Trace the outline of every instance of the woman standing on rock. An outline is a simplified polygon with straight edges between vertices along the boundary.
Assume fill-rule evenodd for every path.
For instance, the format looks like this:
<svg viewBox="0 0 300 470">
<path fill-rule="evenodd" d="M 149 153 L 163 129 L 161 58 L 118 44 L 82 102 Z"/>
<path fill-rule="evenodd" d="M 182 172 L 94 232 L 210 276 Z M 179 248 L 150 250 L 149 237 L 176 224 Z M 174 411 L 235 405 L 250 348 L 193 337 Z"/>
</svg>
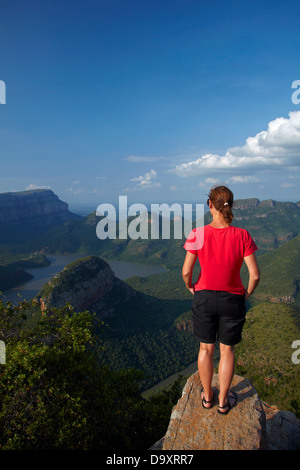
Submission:
<svg viewBox="0 0 300 470">
<path fill-rule="evenodd" d="M 241 335 L 246 313 L 245 303 L 259 283 L 260 274 L 255 255 L 257 247 L 247 230 L 231 226 L 232 218 L 233 193 L 225 186 L 218 186 L 211 189 L 207 202 L 213 219 L 211 223 L 205 226 L 194 229 L 187 239 L 184 247 L 187 251 L 185 260 L 182 270 L 182 276 L 186 286 L 194 296 L 192 308 L 193 316 L 193 331 L 200 344 L 198 360 L 198 370 L 202 385 L 201 396 L 203 408 L 208 408 L 212 406 L 214 393 L 212 388 L 213 366 L 213 355 L 216 338 L 220 344 L 220 360 L 218 372 L 219 380 L 219 413 L 226 414 L 236 402 L 237 396 L 233 391 L 229 391 L 234 373 L 234 346 L 241 341 Z M 243 287 L 240 276 L 240 270 L 244 260 L 249 272 L 249 280 L 247 290 Z M 192 285 L 192 272 L 198 257 L 201 269 L 197 282 Z"/>
</svg>

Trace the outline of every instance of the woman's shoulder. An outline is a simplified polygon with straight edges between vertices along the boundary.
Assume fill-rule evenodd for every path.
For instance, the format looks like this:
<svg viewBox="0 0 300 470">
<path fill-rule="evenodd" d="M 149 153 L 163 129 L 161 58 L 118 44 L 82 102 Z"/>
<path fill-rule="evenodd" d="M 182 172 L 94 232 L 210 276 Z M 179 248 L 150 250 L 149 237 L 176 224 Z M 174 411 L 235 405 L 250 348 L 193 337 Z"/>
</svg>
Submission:
<svg viewBox="0 0 300 470">
<path fill-rule="evenodd" d="M 233 226 L 231 227 L 235 229 L 234 230 L 240 233 L 246 234 L 244 233 L 249 233 L 248 230 L 242 227 L 239 227 Z"/>
<path fill-rule="evenodd" d="M 242 237 L 243 239 L 247 239 L 251 236 L 248 230 L 246 229 L 241 227 L 237 227 L 232 225 L 231 228 L 232 229 L 231 231 L 233 235 Z"/>
</svg>

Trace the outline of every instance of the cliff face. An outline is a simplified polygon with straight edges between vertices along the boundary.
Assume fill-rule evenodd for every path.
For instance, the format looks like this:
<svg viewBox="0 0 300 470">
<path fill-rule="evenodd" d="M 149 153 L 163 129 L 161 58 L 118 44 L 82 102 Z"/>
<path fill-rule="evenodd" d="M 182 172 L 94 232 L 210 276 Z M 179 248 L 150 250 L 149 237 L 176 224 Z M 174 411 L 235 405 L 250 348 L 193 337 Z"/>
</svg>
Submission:
<svg viewBox="0 0 300 470">
<path fill-rule="evenodd" d="M 130 301 L 135 295 L 135 291 L 122 281 L 115 277 L 114 273 L 105 261 L 95 256 L 90 256 L 81 259 L 68 265 L 42 288 L 40 295 L 43 302 L 46 308 L 57 307 L 61 307 L 68 303 L 72 305 L 75 311 L 89 310 L 96 313 L 101 318 L 107 317 L 113 315 L 115 309 L 119 307 L 122 303 Z"/>
<path fill-rule="evenodd" d="M 68 211 L 68 204 L 62 201 L 50 190 L 34 190 L 30 191 L 0 193 L 0 223 L 6 223 L 19 222 L 37 218 L 44 218 L 62 220 L 66 220 L 72 218 L 80 218 Z"/>
<path fill-rule="evenodd" d="M 214 405 L 209 409 L 203 409 L 201 402 L 200 390 L 202 385 L 197 371 L 187 381 L 181 398 L 173 409 L 167 431 L 164 437 L 151 448 L 155 450 L 259 450 L 300 450 L 300 421 L 293 413 L 280 411 L 261 402 L 257 393 L 250 381 L 243 377 L 234 375 L 231 389 L 236 392 L 238 399 L 237 403 L 227 415 L 223 416 L 217 413 L 217 397 Z M 213 387 L 218 392 L 218 376 L 214 373 L 213 382 Z"/>
<path fill-rule="evenodd" d="M 50 190 L 34 190 L 20 192 L 0 193 L 0 244 L 10 244 L 23 245 L 27 242 L 33 243 L 32 241 L 53 227 L 57 227 L 71 220 L 79 220 L 83 218 L 78 215 L 74 214 L 68 210 L 68 204 L 62 201 Z"/>
<path fill-rule="evenodd" d="M 244 210 L 252 208 L 258 206 L 260 202 L 258 198 L 248 198 L 250 199 L 246 199 L 238 200 L 234 201 L 234 204 L 233 209 L 239 209 Z"/>
</svg>

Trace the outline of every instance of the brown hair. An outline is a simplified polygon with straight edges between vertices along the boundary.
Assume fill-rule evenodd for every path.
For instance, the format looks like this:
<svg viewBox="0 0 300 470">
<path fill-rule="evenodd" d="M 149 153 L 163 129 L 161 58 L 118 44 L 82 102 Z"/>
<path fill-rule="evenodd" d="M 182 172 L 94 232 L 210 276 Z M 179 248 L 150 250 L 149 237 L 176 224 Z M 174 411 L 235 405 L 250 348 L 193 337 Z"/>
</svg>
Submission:
<svg viewBox="0 0 300 470">
<path fill-rule="evenodd" d="M 207 202 L 207 204 L 211 201 L 215 208 L 217 210 L 222 213 L 225 220 L 228 224 L 231 224 L 233 217 L 232 208 L 234 199 L 233 194 L 231 190 L 225 186 L 218 186 L 211 188 Z"/>
</svg>

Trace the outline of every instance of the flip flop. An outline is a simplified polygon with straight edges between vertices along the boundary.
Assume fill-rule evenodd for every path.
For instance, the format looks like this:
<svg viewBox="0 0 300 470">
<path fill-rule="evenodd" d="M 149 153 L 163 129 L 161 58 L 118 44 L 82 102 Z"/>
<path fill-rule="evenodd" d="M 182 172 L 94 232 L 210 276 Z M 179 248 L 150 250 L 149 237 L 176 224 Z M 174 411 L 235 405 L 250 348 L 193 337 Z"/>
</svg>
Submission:
<svg viewBox="0 0 300 470">
<path fill-rule="evenodd" d="M 202 394 L 203 391 L 203 396 L 201 397 L 202 403 L 203 408 L 207 409 L 211 409 L 212 408 L 212 404 L 214 400 L 214 389 L 213 392 L 213 396 L 211 400 L 209 401 L 207 401 L 204 397 L 204 388 L 202 388 L 200 393 Z M 211 404 L 211 406 L 205 406 L 206 403 L 207 405 Z"/>
<path fill-rule="evenodd" d="M 218 413 L 224 415 L 228 414 L 228 413 L 235 405 L 237 401 L 237 396 L 235 392 L 231 391 L 228 394 L 228 402 L 223 406 L 221 406 L 219 405 Z M 230 398 L 234 399 L 234 402 L 231 404 L 230 405 L 229 399 Z M 222 409 L 228 409 L 225 411 L 219 411 Z"/>
</svg>

